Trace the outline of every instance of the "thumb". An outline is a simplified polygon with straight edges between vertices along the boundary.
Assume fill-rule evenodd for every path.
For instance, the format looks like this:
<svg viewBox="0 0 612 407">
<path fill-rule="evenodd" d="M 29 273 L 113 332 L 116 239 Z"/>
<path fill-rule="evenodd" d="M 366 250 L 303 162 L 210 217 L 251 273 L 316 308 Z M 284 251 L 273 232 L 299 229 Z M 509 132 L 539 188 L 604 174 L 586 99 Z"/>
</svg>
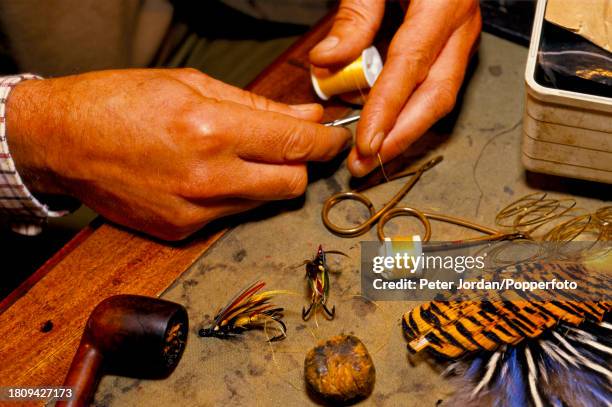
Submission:
<svg viewBox="0 0 612 407">
<path fill-rule="evenodd" d="M 385 0 L 342 0 L 337 13 L 330 33 L 310 51 L 309 57 L 312 64 L 318 66 L 346 65 L 356 59 L 363 50 L 371 45 L 381 23 L 384 14 Z"/>
</svg>

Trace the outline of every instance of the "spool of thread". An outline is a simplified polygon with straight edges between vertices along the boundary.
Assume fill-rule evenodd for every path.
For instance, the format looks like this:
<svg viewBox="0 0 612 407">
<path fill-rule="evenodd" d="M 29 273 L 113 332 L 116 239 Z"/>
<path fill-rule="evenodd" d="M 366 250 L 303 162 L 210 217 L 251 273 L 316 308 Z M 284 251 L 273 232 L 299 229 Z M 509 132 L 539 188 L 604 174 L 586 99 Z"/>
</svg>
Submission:
<svg viewBox="0 0 612 407">
<path fill-rule="evenodd" d="M 383 65 L 381 57 L 377 49 L 373 46 L 365 49 L 357 59 L 348 65 L 328 76 L 320 77 L 311 72 L 311 80 L 315 91 L 321 99 L 326 100 L 333 96 L 355 91 L 359 91 L 371 88 L 382 70 Z"/>
<path fill-rule="evenodd" d="M 414 258 L 416 258 L 423 254 L 421 237 L 417 234 L 412 236 L 398 236 L 391 238 L 386 237 L 383 245 L 380 250 L 380 255 L 387 257 L 394 257 L 398 254 L 403 257 L 405 255 Z M 382 272 L 382 276 L 389 280 L 393 279 L 406 278 L 420 273 L 422 269 L 422 264 L 415 265 L 413 262 L 412 267 L 397 269 L 394 267 L 389 269 L 387 268 Z"/>
</svg>

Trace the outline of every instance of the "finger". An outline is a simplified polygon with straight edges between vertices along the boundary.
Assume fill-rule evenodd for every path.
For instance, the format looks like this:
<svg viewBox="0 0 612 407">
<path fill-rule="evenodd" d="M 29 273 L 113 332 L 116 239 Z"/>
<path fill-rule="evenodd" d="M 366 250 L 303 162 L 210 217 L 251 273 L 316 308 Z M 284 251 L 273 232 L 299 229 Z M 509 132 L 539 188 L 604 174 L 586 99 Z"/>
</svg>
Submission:
<svg viewBox="0 0 612 407">
<path fill-rule="evenodd" d="M 312 63 L 319 66 L 345 65 L 356 59 L 364 49 L 371 45 L 384 15 L 385 0 L 342 0 L 329 34 L 311 50 L 309 56 Z"/>
<path fill-rule="evenodd" d="M 300 196 L 305 192 L 308 182 L 307 170 L 305 164 L 293 164 L 279 165 L 263 163 L 249 162 L 243 162 L 236 170 L 232 171 L 231 179 L 224 182 L 220 180 L 224 185 L 215 189 L 222 192 L 221 196 L 217 193 L 216 195 L 225 198 L 239 198 L 248 200 L 265 201 L 288 199 L 294 198 Z"/>
<path fill-rule="evenodd" d="M 480 15 L 477 14 L 463 25 L 453 34 L 433 65 L 426 80 L 417 88 L 401 111 L 393 128 L 383 142 L 380 151 L 381 158 L 383 162 L 389 161 L 401 154 L 417 139 L 423 134 L 437 121 L 451 111 L 455 103 L 456 97 L 464 78 L 469 59 L 480 32 Z M 356 176 L 364 176 L 379 165 L 378 157 L 374 156 L 366 157 L 360 156 L 354 148 L 349 155 L 348 161 L 350 171 Z"/>
<path fill-rule="evenodd" d="M 202 96 L 222 101 L 225 100 L 241 104 L 258 110 L 271 111 L 310 121 L 316 122 L 320 121 L 323 115 L 323 107 L 315 103 L 295 105 L 289 105 L 271 100 L 262 96 L 253 93 L 230 85 L 204 74 L 197 70 L 188 68 L 189 69 L 178 69 L 166 70 L 170 75 L 180 80 L 193 88 Z"/>
<path fill-rule="evenodd" d="M 455 15 L 457 2 L 434 0 L 410 4 L 404 23 L 394 37 L 390 46 L 385 66 L 370 93 L 362 114 L 362 118 L 358 125 L 356 141 L 357 149 L 361 156 L 373 156 L 379 149 L 384 138 L 394 126 L 397 116 L 414 90 L 426 77 L 431 66 L 452 33 L 460 24 L 454 26 L 448 22 L 461 18 Z"/>
<path fill-rule="evenodd" d="M 222 217 L 244 212 L 257 207 L 264 203 L 260 200 L 251 200 L 239 198 L 224 198 L 213 201 L 209 200 L 201 201 L 194 199 L 187 200 L 193 205 L 197 205 L 197 209 L 194 209 L 202 219 L 206 219 L 208 221 L 202 221 L 202 226 L 212 219 L 216 219 Z"/>
<path fill-rule="evenodd" d="M 272 163 L 293 163 L 311 161 L 325 161 L 331 159 L 344 149 L 351 138 L 350 132 L 346 128 L 325 126 L 274 112 L 263 112 L 230 102 L 226 102 L 202 107 L 207 110 L 207 114 L 219 115 L 225 119 L 214 123 L 214 132 L 218 134 L 236 134 L 234 145 L 235 153 L 244 160 Z"/>
<path fill-rule="evenodd" d="M 256 200 L 275 200 L 290 199 L 298 197 L 304 194 L 308 184 L 308 178 L 306 164 L 280 165 L 272 165 L 261 163 L 248 163 L 248 167 L 249 179 L 251 187 L 245 194 L 239 197 Z"/>
</svg>

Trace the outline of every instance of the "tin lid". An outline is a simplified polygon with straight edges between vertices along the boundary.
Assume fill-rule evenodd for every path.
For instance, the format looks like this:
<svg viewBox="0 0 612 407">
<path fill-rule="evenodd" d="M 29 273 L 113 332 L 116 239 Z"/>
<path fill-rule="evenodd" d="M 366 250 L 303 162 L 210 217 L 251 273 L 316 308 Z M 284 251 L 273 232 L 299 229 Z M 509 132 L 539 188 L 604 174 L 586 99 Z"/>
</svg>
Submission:
<svg viewBox="0 0 612 407">
<path fill-rule="evenodd" d="M 525 73 L 525 77 L 527 92 L 533 97 L 543 102 L 575 107 L 587 110 L 595 110 L 610 113 L 612 113 L 612 98 L 553 88 L 542 85 L 536 81 L 535 77 L 539 48 L 541 41 L 542 30 L 544 25 L 544 18 L 547 2 L 547 0 L 538 0 L 534 21 Z"/>
</svg>

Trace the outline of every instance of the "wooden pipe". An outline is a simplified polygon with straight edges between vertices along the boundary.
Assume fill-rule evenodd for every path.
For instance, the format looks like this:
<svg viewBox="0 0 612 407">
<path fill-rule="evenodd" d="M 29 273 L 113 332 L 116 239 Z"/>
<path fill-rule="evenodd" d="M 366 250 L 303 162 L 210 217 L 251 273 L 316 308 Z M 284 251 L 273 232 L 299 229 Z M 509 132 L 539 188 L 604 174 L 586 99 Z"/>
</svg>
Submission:
<svg viewBox="0 0 612 407">
<path fill-rule="evenodd" d="M 133 295 L 117 295 L 104 300 L 93 310 L 88 320 L 78 349 L 74 357 L 63 386 L 73 388 L 73 397 L 69 400 L 58 401 L 57 407 L 73 407 L 86 405 L 90 402 L 103 373 L 111 373 L 134 377 L 157 378 L 165 377 L 173 371 L 181 357 L 186 342 L 188 331 L 188 317 L 185 308 L 181 305 L 160 299 Z"/>
</svg>

